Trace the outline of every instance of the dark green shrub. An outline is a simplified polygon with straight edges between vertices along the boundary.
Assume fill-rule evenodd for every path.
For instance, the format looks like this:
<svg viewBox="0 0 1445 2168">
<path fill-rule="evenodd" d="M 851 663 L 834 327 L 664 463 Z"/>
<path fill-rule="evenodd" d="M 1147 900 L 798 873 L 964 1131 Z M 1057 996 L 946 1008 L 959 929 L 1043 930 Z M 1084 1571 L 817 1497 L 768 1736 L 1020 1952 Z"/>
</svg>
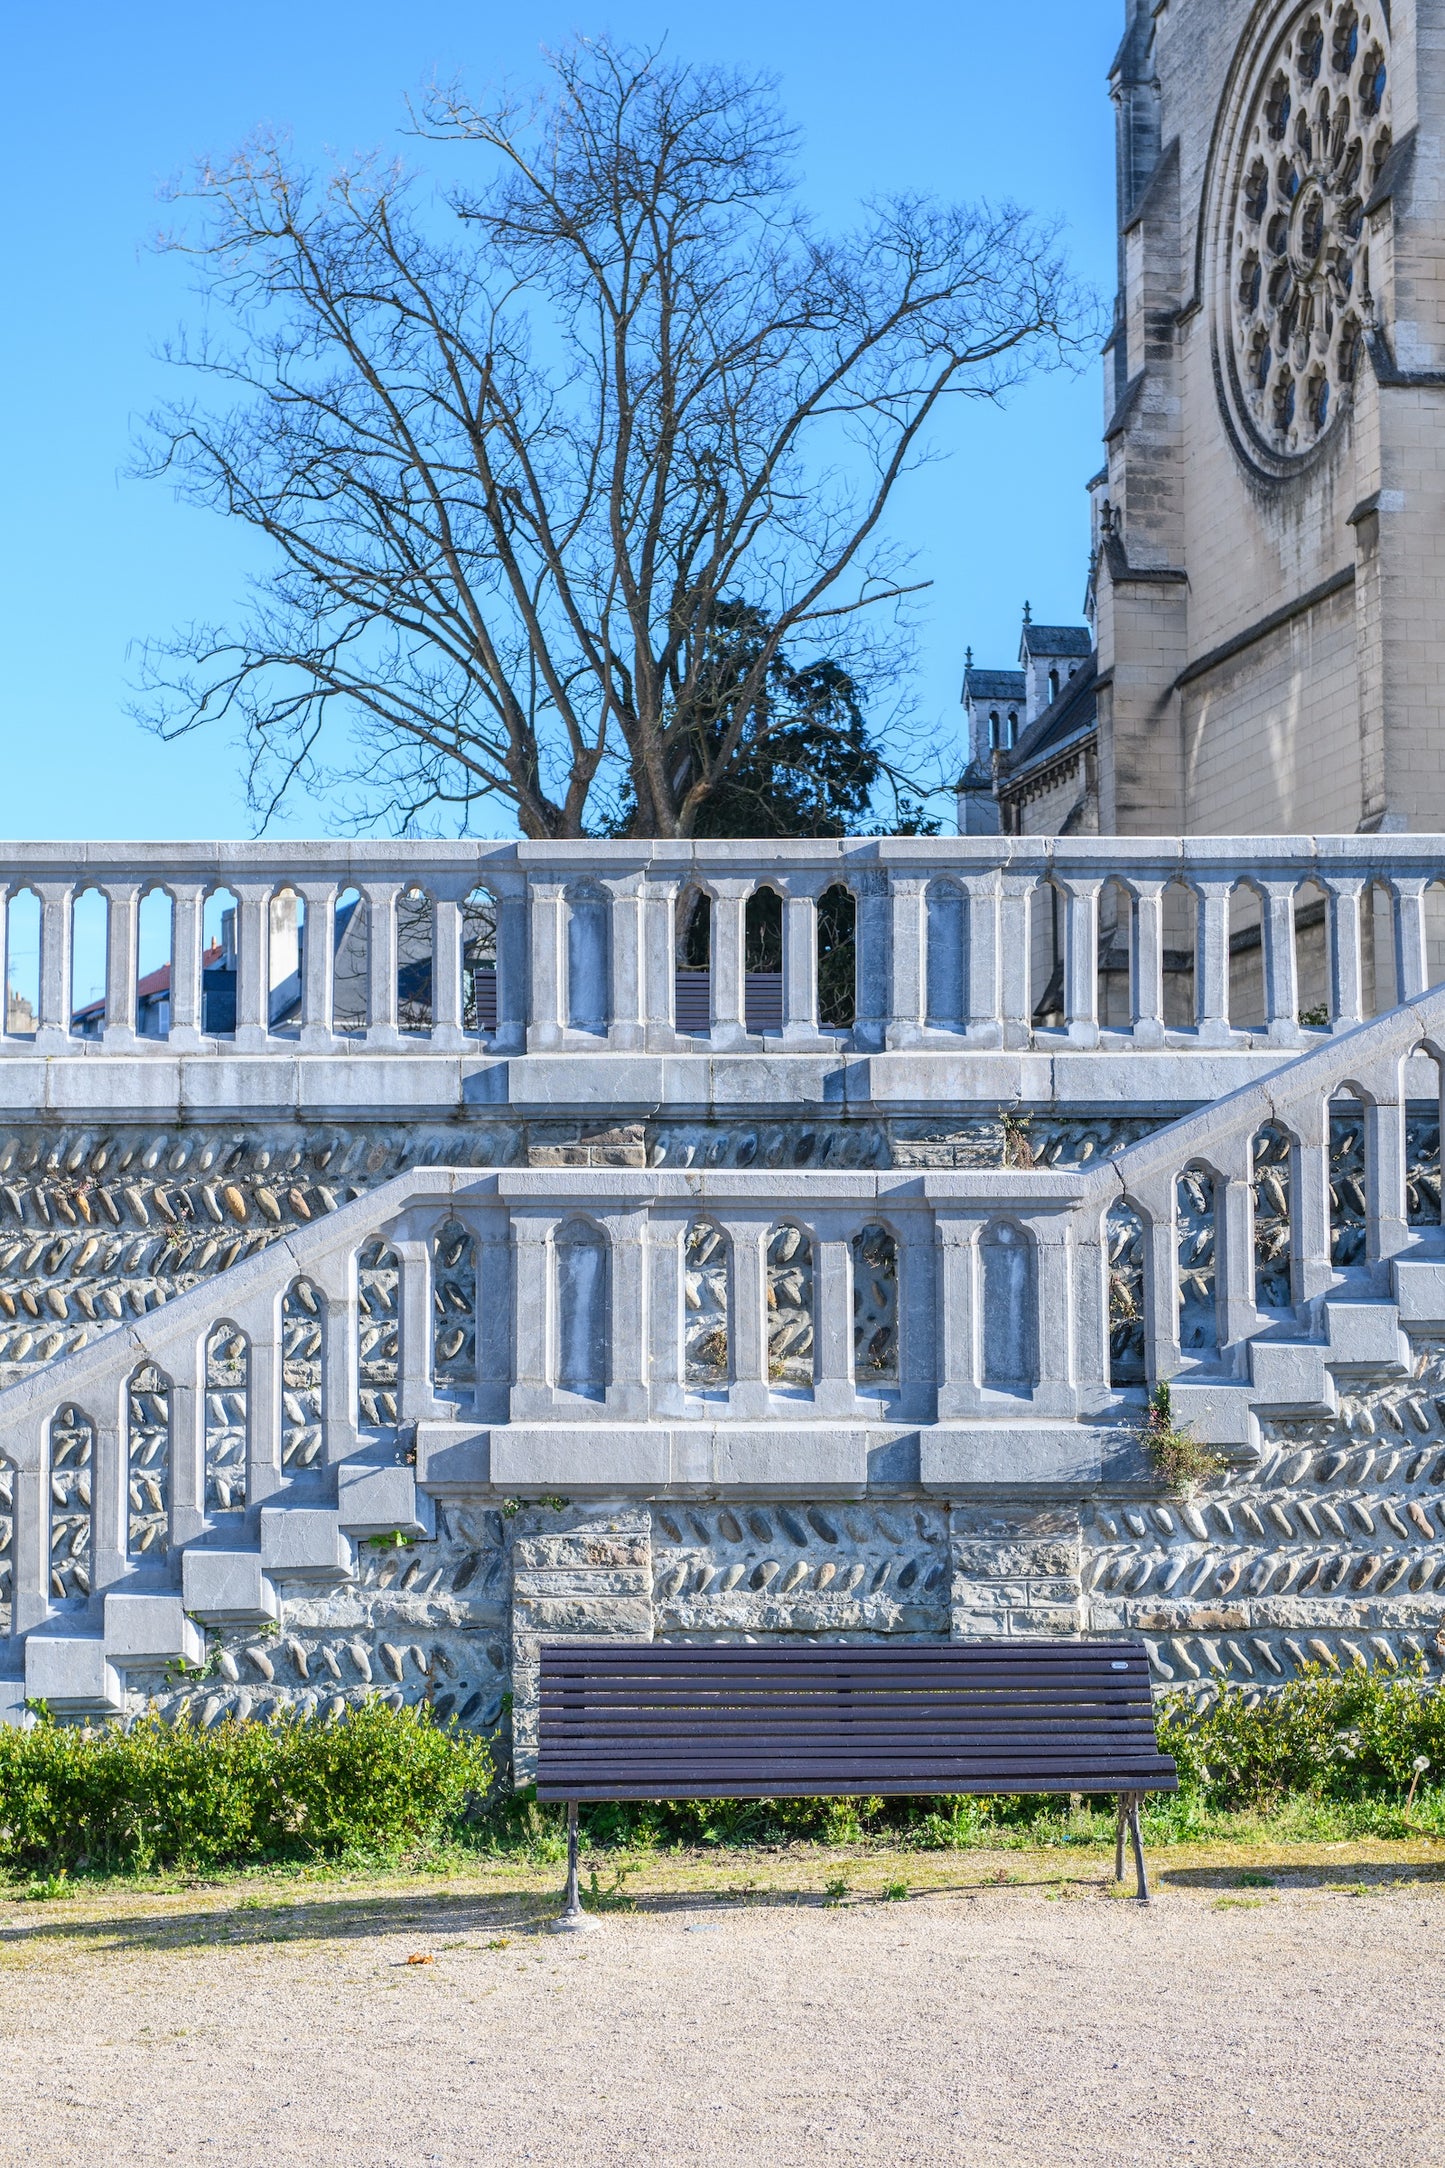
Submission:
<svg viewBox="0 0 1445 2168">
<path fill-rule="evenodd" d="M 435 1844 L 454 1832 L 492 1781 L 492 1759 L 487 1745 L 473 1734 L 437 1725 L 424 1707 L 396 1709 L 374 1698 L 335 1721 L 223 1722 L 207 1731 L 148 1717 L 128 1729 L 83 1730 L 43 1722 L 28 1731 L 0 1726 L 0 1864 L 11 1869 L 78 1865 L 133 1870 L 167 1866 L 206 1868 L 270 1860 L 390 1853 Z"/>
<path fill-rule="evenodd" d="M 1356 1670 L 1337 1676 L 1316 1665 L 1264 1695 L 1251 1707 L 1244 1689 L 1227 1685 L 1206 1709 L 1197 1713 L 1184 1693 L 1162 1694 L 1157 1703 L 1161 1748 L 1176 1759 L 1182 1788 L 1214 1808 L 1248 1808 L 1267 1805 L 1291 1793 L 1335 1800 L 1394 1798 L 1410 1789 L 1412 1777 L 1423 1787 L 1438 1785 L 1445 1774 L 1445 1690 L 1417 1671 L 1402 1675 Z"/>
</svg>

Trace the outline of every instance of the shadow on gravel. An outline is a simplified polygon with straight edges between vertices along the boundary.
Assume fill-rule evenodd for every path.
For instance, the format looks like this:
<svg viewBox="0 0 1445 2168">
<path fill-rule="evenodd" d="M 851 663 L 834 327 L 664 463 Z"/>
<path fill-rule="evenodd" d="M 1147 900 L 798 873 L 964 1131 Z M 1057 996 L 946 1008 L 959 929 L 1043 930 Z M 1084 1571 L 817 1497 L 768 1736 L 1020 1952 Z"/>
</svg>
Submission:
<svg viewBox="0 0 1445 2168">
<path fill-rule="evenodd" d="M 17 1948 L 33 1942 L 61 1940 L 111 1949 L 221 1947 L 350 1939 L 406 1930 L 452 1935 L 532 1932 L 554 1915 L 560 1903 L 531 1893 L 520 1896 L 499 1895 L 316 1900 L 274 1903 L 252 1900 L 193 1912 L 156 1915 L 124 1914 L 73 1920 L 56 1911 L 43 1918 L 0 1923 L 0 1948 Z"/>
<path fill-rule="evenodd" d="M 1330 1890 L 1392 1888 L 1445 1883 L 1445 1856 L 1438 1860 L 1268 1866 L 1255 1869 L 1226 1864 L 1204 1867 L 1154 1867 L 1150 1877 L 1159 1888 L 1226 1890 L 1257 1888 Z"/>
</svg>

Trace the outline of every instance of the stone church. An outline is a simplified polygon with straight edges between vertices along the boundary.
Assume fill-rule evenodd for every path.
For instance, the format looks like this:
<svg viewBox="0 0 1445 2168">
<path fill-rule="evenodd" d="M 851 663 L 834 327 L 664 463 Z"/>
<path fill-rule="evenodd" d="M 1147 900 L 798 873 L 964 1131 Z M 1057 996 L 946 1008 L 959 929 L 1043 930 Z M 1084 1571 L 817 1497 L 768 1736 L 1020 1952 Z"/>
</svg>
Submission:
<svg viewBox="0 0 1445 2168">
<path fill-rule="evenodd" d="M 1119 274 L 1083 624 L 1025 623 L 1009 668 L 967 667 L 958 834 L 775 841 L 0 843 L 6 993 L 0 1042 L 0 1718 L 186 1717 L 335 1716 L 377 1692 L 497 1734 L 521 1780 L 535 1768 L 539 1651 L 547 1639 L 870 1643 L 1130 1634 L 1165 1686 L 1255 1696 L 1310 1667 L 1439 1673 L 1445 1663 L 1445 1238 L 1441 1225 L 1445 831 L 1439 610 L 1445 506 L 1444 0 L 1131 0 L 1110 81 L 1118 122 Z M 1193 1493 L 1171 1487 L 1147 1439 L 1146 1398 L 1159 1388 L 1212 1464 Z M 77 1007 L 73 959 L 78 910 L 105 913 L 105 998 Z"/>
<path fill-rule="evenodd" d="M 968 763 L 960 792 L 960 830 L 1022 834 L 1378 834 L 1445 828 L 1445 740 L 1440 711 L 1442 570 L 1445 566 L 1445 217 L 1441 131 L 1445 110 L 1444 12 L 1431 1 L 1132 0 L 1109 80 L 1117 128 L 1118 281 L 1113 327 L 1104 352 L 1104 461 L 1090 483 L 1092 542 L 1083 627 L 1024 627 L 1018 671 L 967 671 Z M 1062 677 L 1050 646 L 1087 665 Z"/>
</svg>

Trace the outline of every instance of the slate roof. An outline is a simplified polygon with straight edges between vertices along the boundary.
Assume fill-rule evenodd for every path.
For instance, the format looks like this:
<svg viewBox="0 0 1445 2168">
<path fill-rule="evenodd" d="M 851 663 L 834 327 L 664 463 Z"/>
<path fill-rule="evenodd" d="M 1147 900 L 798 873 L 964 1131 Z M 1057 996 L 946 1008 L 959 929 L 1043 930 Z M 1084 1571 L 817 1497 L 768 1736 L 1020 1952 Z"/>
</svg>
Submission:
<svg viewBox="0 0 1445 2168">
<path fill-rule="evenodd" d="M 1093 651 L 1092 636 L 1087 626 L 1048 626 L 1030 622 L 1023 627 L 1020 652 L 1035 655 L 1087 658 Z"/>
<path fill-rule="evenodd" d="M 1026 677 L 1022 670 L 1009 671 L 987 670 L 970 667 L 965 673 L 962 698 L 967 699 L 993 699 L 1022 702 L 1026 695 Z"/>
</svg>

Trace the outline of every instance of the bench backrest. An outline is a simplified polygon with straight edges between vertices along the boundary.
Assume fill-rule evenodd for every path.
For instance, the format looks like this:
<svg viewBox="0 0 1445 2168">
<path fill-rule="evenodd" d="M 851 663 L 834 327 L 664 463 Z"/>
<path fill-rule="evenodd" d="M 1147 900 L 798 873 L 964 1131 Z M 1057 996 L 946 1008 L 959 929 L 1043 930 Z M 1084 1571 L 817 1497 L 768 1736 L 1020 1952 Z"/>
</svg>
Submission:
<svg viewBox="0 0 1445 2168">
<path fill-rule="evenodd" d="M 714 1644 L 698 1646 L 567 1641 L 542 1645 L 537 1796 L 572 1800 L 947 1793 L 1124 1792 L 1177 1788 L 1174 1763 L 1157 1748 L 1147 1656 L 1140 1642 L 1058 1641 L 883 1646 Z"/>
</svg>

